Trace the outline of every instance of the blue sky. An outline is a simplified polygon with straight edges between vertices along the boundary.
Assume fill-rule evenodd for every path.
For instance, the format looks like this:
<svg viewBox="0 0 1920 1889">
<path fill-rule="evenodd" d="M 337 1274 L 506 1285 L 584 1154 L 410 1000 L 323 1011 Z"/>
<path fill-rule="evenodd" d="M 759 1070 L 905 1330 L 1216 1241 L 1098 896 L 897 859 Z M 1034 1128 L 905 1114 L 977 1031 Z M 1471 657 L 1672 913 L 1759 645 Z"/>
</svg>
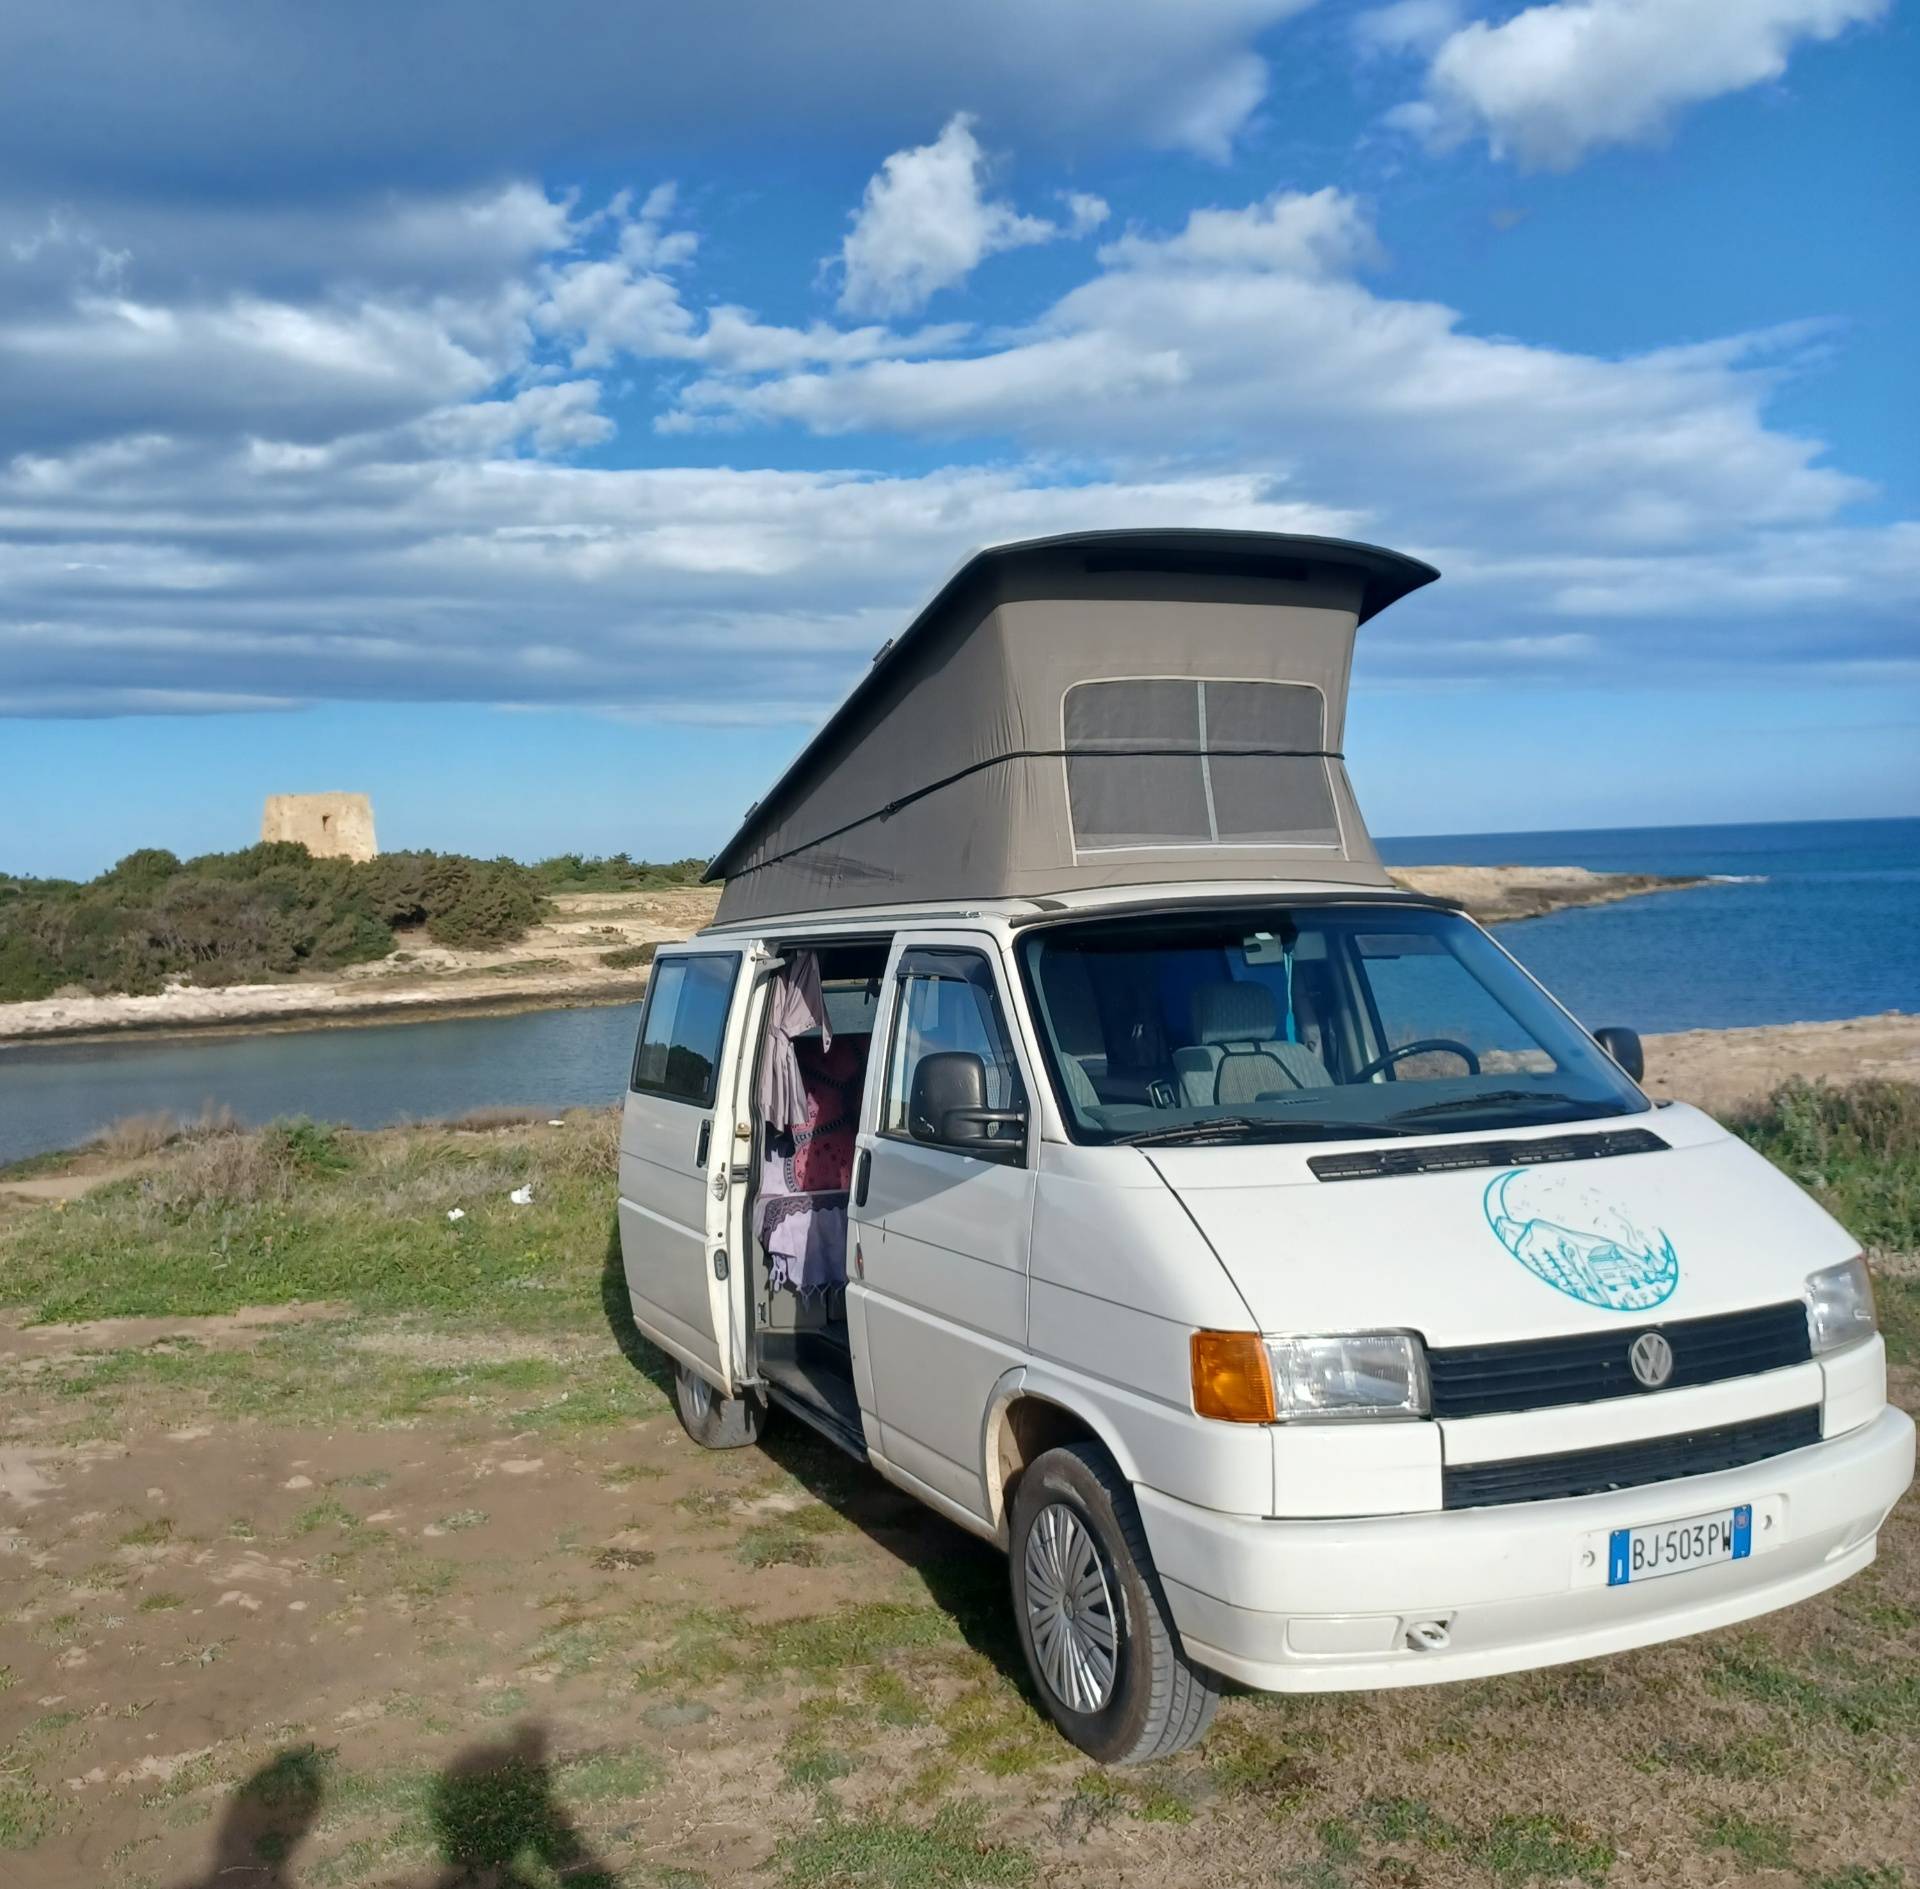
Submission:
<svg viewBox="0 0 1920 1889">
<path fill-rule="evenodd" d="M 1551 0 L 1541 5 L 956 0 L 937 12 L 743 0 L 675 13 L 562 0 L 537 8 L 428 0 L 404 10 L 108 0 L 103 9 L 0 20 L 0 792 L 19 810 L 0 869 L 89 874 L 138 844 L 197 851 L 246 843 L 268 791 L 368 789 L 385 843 L 491 851 L 711 852 L 902 617 L 973 544 L 1086 524 L 1208 522 L 1361 536 L 1431 557 L 1445 577 L 1362 633 L 1348 753 L 1375 830 L 1429 832 L 1920 812 L 1920 494 L 1914 451 L 1920 39 L 1895 0 Z"/>
</svg>

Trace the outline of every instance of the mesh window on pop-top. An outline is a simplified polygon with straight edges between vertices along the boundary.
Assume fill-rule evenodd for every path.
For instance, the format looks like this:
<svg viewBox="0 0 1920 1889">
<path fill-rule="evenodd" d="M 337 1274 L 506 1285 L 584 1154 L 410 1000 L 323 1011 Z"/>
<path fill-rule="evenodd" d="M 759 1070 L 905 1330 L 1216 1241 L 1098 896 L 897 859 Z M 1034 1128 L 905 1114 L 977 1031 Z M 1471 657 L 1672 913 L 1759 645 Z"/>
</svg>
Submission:
<svg viewBox="0 0 1920 1889">
<path fill-rule="evenodd" d="M 1175 679 L 1104 680 L 1076 684 L 1065 694 L 1064 739 L 1071 821 L 1077 849 L 1229 845 L 1338 848 L 1340 837 L 1326 758 L 1323 698 L 1317 689 L 1294 683 Z"/>
</svg>

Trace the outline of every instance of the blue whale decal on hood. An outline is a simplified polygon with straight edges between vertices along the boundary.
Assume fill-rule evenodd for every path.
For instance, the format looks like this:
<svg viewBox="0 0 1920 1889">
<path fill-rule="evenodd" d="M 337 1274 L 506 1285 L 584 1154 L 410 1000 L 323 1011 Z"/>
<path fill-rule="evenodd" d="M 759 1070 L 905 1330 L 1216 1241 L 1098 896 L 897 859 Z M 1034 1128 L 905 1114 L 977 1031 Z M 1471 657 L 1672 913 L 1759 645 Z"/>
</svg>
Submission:
<svg viewBox="0 0 1920 1889">
<path fill-rule="evenodd" d="M 1514 1168 L 1497 1175 L 1486 1188 L 1483 1204 L 1488 1225 L 1510 1254 L 1544 1283 L 1589 1306 L 1621 1312 L 1640 1312 L 1670 1299 L 1679 1282 L 1679 1260 L 1671 1241 L 1661 1229 L 1644 1230 L 1566 1169 Z"/>
</svg>

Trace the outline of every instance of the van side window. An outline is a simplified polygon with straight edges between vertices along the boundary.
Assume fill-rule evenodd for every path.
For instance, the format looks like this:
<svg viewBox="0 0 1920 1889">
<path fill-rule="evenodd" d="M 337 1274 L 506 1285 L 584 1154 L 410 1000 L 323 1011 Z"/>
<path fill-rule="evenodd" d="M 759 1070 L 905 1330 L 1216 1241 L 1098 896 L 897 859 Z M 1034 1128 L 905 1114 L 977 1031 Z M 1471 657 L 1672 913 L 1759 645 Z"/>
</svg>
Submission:
<svg viewBox="0 0 1920 1889">
<path fill-rule="evenodd" d="M 881 1130 L 882 1134 L 911 1139 L 907 1116 L 915 1074 L 924 1056 L 960 1050 L 981 1057 L 986 1077 L 986 1106 L 995 1109 L 1025 1109 L 1026 1097 L 988 960 L 976 952 L 916 951 L 907 956 L 900 974 Z"/>
<path fill-rule="evenodd" d="M 713 1102 L 716 1071 L 738 966 L 733 954 L 660 958 L 653 968 L 631 1076 L 631 1089 L 707 1107 Z"/>
</svg>

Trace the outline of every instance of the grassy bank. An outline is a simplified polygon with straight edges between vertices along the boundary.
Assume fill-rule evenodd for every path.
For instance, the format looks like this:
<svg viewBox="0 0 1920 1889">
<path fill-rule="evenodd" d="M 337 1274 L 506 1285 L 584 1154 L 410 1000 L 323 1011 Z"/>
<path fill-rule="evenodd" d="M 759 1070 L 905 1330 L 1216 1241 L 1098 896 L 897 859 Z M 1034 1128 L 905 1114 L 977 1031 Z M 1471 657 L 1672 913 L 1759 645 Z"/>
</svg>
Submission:
<svg viewBox="0 0 1920 1889">
<path fill-rule="evenodd" d="M 526 1884 L 715 1889 L 724 1884 L 954 1889 L 971 1883 L 1259 1881 L 1322 1889 L 1778 1884 L 1784 1889 L 1920 1889 L 1920 1529 L 1909 1501 L 1886 1529 L 1881 1563 L 1840 1591 L 1747 1627 L 1601 1662 L 1403 1694 L 1229 1700 L 1203 1749 L 1133 1773 L 1098 1772 L 1052 1733 L 1025 1688 L 998 1556 L 792 1427 L 734 1455 L 697 1452 L 671 1418 L 663 1363 L 633 1333 L 611 1232 L 614 1117 L 581 1111 L 557 1125 L 508 1115 L 362 1134 L 305 1125 L 130 1125 L 117 1147 L 139 1170 L 69 1204 L 0 1215 L 0 1300 L 35 1319 L 114 1321 L 0 1330 L 0 1450 L 18 1539 L 0 1596 L 0 1878 L 164 1889 L 286 1860 L 289 1885 L 422 1889 L 509 1868 Z M 1920 1142 L 1898 1100 L 1867 1090 L 1839 1100 L 1788 1094 L 1740 1126 L 1878 1247 L 1883 1317 L 1898 1357 L 1916 1363 L 1911 1193 Z"/>
<path fill-rule="evenodd" d="M 63 1214 L 32 1217 L 0 1238 L 0 1298 L 44 1320 L 163 1314 L 208 1314 L 306 1300 L 342 1301 L 362 1311 L 524 1319 L 578 1299 L 607 1245 L 618 1123 L 611 1111 L 576 1111 L 554 1130 L 510 1112 L 466 1123 L 358 1133 L 295 1121 L 244 1134 L 220 1117 L 174 1131 L 164 1119 L 140 1118 L 101 1138 L 108 1153 L 151 1156 L 149 1171 L 95 1191 Z M 1920 1088 L 1885 1082 L 1830 1089 L 1792 1083 L 1731 1125 L 1823 1204 L 1877 1256 L 1890 1336 L 1911 1354 L 1919 1282 L 1903 1256 L 1920 1254 Z M 62 1157 L 41 1156 L 20 1171 L 54 1172 Z M 515 1205 L 508 1195 L 530 1185 L 532 1204 Z"/>
</svg>

